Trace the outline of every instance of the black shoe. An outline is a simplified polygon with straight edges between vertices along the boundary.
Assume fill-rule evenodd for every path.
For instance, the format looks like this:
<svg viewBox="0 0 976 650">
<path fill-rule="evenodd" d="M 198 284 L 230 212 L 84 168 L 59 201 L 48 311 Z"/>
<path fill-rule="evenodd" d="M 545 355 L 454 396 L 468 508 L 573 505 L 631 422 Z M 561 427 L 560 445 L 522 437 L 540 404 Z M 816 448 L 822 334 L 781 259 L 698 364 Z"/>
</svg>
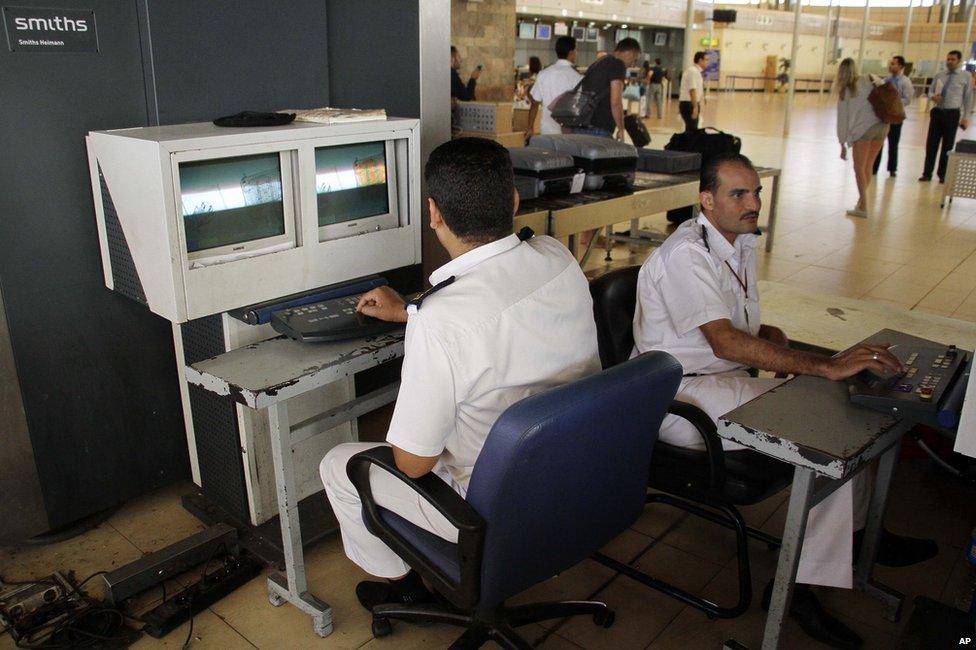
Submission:
<svg viewBox="0 0 976 650">
<path fill-rule="evenodd" d="M 863 642 L 861 637 L 839 620 L 835 618 L 825 611 L 811 588 L 805 584 L 795 584 L 790 611 L 790 615 L 807 635 L 816 640 L 835 648 L 859 648 Z M 769 581 L 763 595 L 762 606 L 764 610 L 768 611 L 772 593 L 773 582 Z"/>
<path fill-rule="evenodd" d="M 906 567 L 929 560 L 938 554 L 938 545 L 934 540 L 908 537 L 895 534 L 883 528 L 876 558 L 876 564 L 888 567 Z M 862 529 L 854 533 L 853 547 L 854 561 L 856 562 L 859 557 L 865 531 Z"/>
<path fill-rule="evenodd" d="M 931 176 L 923 175 L 917 179 L 920 182 L 930 182 L 931 180 Z"/>
<path fill-rule="evenodd" d="M 356 588 L 356 594 L 359 601 L 364 608 L 371 612 L 375 605 L 388 604 L 412 605 L 436 602 L 436 595 L 427 589 L 419 575 L 411 570 L 407 575 L 400 579 L 392 582 L 370 581 L 364 581 L 359 583 Z"/>
<path fill-rule="evenodd" d="M 889 177 L 891 178 L 895 178 L 897 176 L 897 172 L 895 171 L 890 171 L 889 173 Z"/>
<path fill-rule="evenodd" d="M 944 178 L 939 178 L 938 183 L 940 184 L 944 184 L 945 181 Z"/>
</svg>

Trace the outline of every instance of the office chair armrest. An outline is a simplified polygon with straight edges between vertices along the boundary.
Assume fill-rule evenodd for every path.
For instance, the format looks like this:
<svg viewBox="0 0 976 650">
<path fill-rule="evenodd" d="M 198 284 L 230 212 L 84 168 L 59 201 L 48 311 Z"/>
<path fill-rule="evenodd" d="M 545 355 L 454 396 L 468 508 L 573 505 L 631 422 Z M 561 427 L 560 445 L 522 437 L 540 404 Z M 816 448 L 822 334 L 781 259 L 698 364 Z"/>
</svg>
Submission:
<svg viewBox="0 0 976 650">
<path fill-rule="evenodd" d="M 719 492 L 724 488 L 726 477 L 726 471 L 723 448 L 721 439 L 718 435 L 716 425 L 709 415 L 697 406 L 678 400 L 673 400 L 668 409 L 668 413 L 686 420 L 697 430 L 704 443 L 709 465 L 709 491 Z"/>
<path fill-rule="evenodd" d="M 474 608 L 480 596 L 480 578 L 486 523 L 473 507 L 437 475 L 431 472 L 415 479 L 408 476 L 397 467 L 390 446 L 378 446 L 356 454 L 347 463 L 347 473 L 363 502 L 364 520 L 368 529 L 381 539 L 440 593 L 460 609 Z M 416 492 L 439 511 L 451 525 L 458 529 L 458 559 L 460 570 L 460 582 L 456 581 L 431 561 L 407 539 L 381 518 L 379 508 L 374 499 L 369 479 L 369 469 L 373 464 L 394 476 Z"/>
</svg>

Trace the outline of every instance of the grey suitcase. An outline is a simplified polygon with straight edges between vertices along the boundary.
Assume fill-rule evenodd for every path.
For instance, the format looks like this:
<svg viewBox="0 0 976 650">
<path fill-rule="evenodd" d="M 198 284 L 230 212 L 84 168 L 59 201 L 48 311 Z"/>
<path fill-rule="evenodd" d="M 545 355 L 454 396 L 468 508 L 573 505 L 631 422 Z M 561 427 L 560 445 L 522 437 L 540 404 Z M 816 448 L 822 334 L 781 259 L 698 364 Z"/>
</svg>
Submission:
<svg viewBox="0 0 976 650">
<path fill-rule="evenodd" d="M 638 169 L 642 171 L 669 174 L 674 174 L 699 170 L 701 166 L 701 153 L 648 149 L 640 148 L 638 152 Z"/>
<path fill-rule="evenodd" d="M 530 141 L 530 148 L 539 148 L 572 155 L 576 166 L 586 173 L 584 190 L 596 190 L 604 187 L 619 186 L 632 187 L 637 163 L 637 151 L 634 146 L 609 138 L 579 134 L 565 134 L 547 135 L 534 135 Z"/>
<path fill-rule="evenodd" d="M 533 198 L 546 194 L 570 193 L 573 178 L 577 171 L 573 157 L 567 154 L 531 147 L 518 147 L 510 150 L 515 180 L 522 199 Z M 535 190 L 528 191 L 528 182 L 535 184 Z"/>
<path fill-rule="evenodd" d="M 515 187 L 518 192 L 521 201 L 538 198 L 540 195 L 540 189 L 538 180 L 528 176 L 523 176 L 516 174 L 514 177 L 514 183 Z"/>
</svg>

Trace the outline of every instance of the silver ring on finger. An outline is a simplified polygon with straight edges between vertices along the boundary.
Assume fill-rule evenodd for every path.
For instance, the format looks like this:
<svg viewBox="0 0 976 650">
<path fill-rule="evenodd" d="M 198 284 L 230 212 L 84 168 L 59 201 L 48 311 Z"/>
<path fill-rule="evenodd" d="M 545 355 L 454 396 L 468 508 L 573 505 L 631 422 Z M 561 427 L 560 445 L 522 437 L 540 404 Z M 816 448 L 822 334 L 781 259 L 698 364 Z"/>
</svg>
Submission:
<svg viewBox="0 0 976 650">
<path fill-rule="evenodd" d="M 876 354 L 873 354 L 872 359 L 876 361 L 879 359 L 878 354 L 874 353 Z"/>
</svg>

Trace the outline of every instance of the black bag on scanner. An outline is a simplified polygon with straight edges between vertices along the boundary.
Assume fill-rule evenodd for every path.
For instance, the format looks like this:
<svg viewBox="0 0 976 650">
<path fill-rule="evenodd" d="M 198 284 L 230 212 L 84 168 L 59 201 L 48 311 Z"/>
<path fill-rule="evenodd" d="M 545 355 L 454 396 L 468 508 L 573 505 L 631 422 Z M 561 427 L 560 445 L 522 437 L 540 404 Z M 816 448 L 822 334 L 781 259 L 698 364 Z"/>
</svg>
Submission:
<svg viewBox="0 0 976 650">
<path fill-rule="evenodd" d="M 741 149 L 741 140 L 735 136 L 713 128 L 706 128 L 674 134 L 669 142 L 665 147 L 666 150 L 676 151 L 693 152 L 701 154 L 703 166 L 713 156 L 721 153 L 732 152 L 738 153 Z"/>
</svg>

